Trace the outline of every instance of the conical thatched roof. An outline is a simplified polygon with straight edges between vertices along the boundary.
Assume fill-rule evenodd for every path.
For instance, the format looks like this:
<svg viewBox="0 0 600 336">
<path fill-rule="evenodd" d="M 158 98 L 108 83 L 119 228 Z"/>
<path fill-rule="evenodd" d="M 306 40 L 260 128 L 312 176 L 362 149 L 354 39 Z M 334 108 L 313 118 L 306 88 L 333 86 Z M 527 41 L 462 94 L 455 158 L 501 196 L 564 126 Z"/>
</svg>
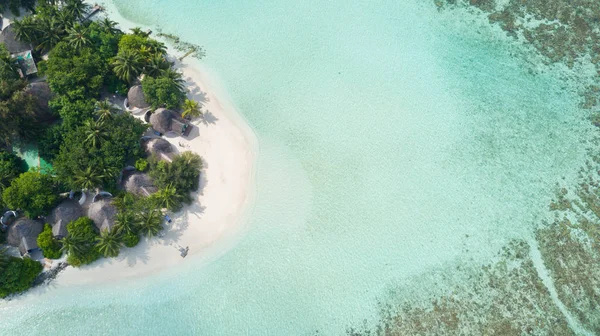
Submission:
<svg viewBox="0 0 600 336">
<path fill-rule="evenodd" d="M 106 199 L 97 201 L 91 204 L 88 209 L 87 216 L 92 219 L 99 231 L 108 230 L 112 229 L 117 210 L 110 200 Z"/>
<path fill-rule="evenodd" d="M 135 173 L 127 177 L 125 184 L 125 189 L 129 192 L 137 195 L 146 197 L 153 193 L 157 192 L 158 188 L 154 185 L 151 178 L 147 174 L 141 173 Z"/>
<path fill-rule="evenodd" d="M 52 225 L 52 229 L 54 237 L 65 237 L 67 233 L 66 227 L 68 223 L 77 219 L 84 216 L 84 212 L 82 208 L 76 200 L 67 199 L 58 205 L 50 214 L 46 219 L 46 222 Z"/>
<path fill-rule="evenodd" d="M 31 45 L 28 43 L 22 42 L 17 39 L 13 26 L 9 25 L 0 32 L 0 43 L 5 45 L 10 54 L 20 53 L 32 49 Z"/>
<path fill-rule="evenodd" d="M 147 141 L 144 145 L 145 149 L 148 154 L 152 154 L 159 155 L 164 154 L 168 155 L 174 153 L 174 149 L 172 145 L 166 140 L 161 138 L 155 138 Z"/>
<path fill-rule="evenodd" d="M 129 89 L 127 97 L 130 109 L 131 108 L 139 108 L 143 109 L 151 106 L 146 102 L 142 87 L 141 85 L 137 85 L 135 86 L 134 86 Z"/>
<path fill-rule="evenodd" d="M 168 133 L 171 129 L 171 123 L 174 116 L 174 112 L 163 108 L 158 108 L 150 117 L 150 123 L 155 130 L 161 133 Z"/>
<path fill-rule="evenodd" d="M 20 252 L 24 255 L 31 250 L 38 248 L 37 241 L 37 237 L 43 230 L 43 224 L 39 221 L 23 218 L 18 218 L 9 228 L 7 238 L 7 243 L 12 246 L 19 247 Z"/>
<path fill-rule="evenodd" d="M 37 105 L 38 117 L 44 121 L 52 120 L 57 118 L 50 112 L 49 101 L 52 99 L 53 95 L 47 82 L 37 82 L 27 85 L 26 92 L 37 98 Z"/>
</svg>

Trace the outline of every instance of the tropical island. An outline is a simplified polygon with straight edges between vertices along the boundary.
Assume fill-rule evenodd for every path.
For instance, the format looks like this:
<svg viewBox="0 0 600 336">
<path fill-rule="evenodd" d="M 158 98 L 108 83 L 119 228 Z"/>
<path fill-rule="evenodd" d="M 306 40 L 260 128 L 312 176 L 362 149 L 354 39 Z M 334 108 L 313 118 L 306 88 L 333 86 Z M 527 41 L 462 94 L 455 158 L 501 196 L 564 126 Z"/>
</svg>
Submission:
<svg viewBox="0 0 600 336">
<path fill-rule="evenodd" d="M 94 17 L 103 9 L 98 6 L 92 7 L 80 0 L 52 1 L 22 1 L 0 10 L 18 15 L 25 11 L 31 14 L 3 22 L 0 50 L 0 208 L 1 212 L 0 257 L 0 298 L 24 291 L 68 266 L 80 267 L 94 263 L 103 258 L 115 258 L 125 249 L 134 248 L 142 238 L 162 237 L 174 217 L 184 206 L 199 202 L 197 193 L 202 187 L 203 162 L 194 143 L 199 134 L 198 125 L 214 125 L 215 118 L 207 108 L 210 103 L 193 99 L 186 80 L 168 54 L 166 45 L 151 37 L 151 32 L 136 27 L 128 33 L 119 29 L 114 21 Z M 168 245 L 175 246 L 179 258 L 187 255 L 189 249 L 172 240 Z M 186 50 L 185 57 L 195 50 Z"/>
</svg>

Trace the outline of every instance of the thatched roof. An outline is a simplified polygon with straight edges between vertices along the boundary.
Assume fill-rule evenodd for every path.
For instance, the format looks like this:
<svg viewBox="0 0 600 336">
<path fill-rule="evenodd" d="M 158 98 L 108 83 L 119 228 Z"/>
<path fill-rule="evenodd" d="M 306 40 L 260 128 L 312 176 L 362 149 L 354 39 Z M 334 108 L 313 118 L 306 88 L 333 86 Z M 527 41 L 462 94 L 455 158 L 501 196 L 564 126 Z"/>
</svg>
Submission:
<svg viewBox="0 0 600 336">
<path fill-rule="evenodd" d="M 30 83 L 25 90 L 29 94 L 37 98 L 37 106 L 38 116 L 44 121 L 51 120 L 56 118 L 50 111 L 49 105 L 49 101 L 52 99 L 53 95 L 47 82 L 37 82 L 33 83 Z"/>
<path fill-rule="evenodd" d="M 43 224 L 39 221 L 23 218 L 18 218 L 9 228 L 7 238 L 7 244 L 18 247 L 22 255 L 23 255 L 32 250 L 38 248 L 37 241 L 37 237 L 43 230 Z"/>
<path fill-rule="evenodd" d="M 0 43 L 5 45 L 10 54 L 20 53 L 32 49 L 31 45 L 28 43 L 22 42 L 17 39 L 15 32 L 12 25 L 9 25 L 0 32 Z"/>
<path fill-rule="evenodd" d="M 82 208 L 77 201 L 71 199 L 67 199 L 59 204 L 50 214 L 46 219 L 46 222 L 52 225 L 52 229 L 54 237 L 65 237 L 67 233 L 66 227 L 68 223 L 77 219 L 84 216 L 84 212 Z"/>
<path fill-rule="evenodd" d="M 161 133 L 175 132 L 179 135 L 187 136 L 190 132 L 193 127 L 188 121 L 184 119 L 177 113 L 173 111 L 163 108 L 159 108 L 150 115 L 149 121 L 153 128 L 157 131 Z"/>
<path fill-rule="evenodd" d="M 160 138 L 155 138 L 149 140 L 145 142 L 144 147 L 148 154 L 161 155 L 165 155 L 169 156 L 169 155 L 174 153 L 175 151 L 173 147 L 167 140 Z"/>
<path fill-rule="evenodd" d="M 127 97 L 130 108 L 140 108 L 142 109 L 150 107 L 150 106 L 151 105 L 146 102 L 144 94 L 141 85 L 138 85 L 134 86 L 129 89 Z"/>
<path fill-rule="evenodd" d="M 106 199 L 103 199 L 98 201 L 91 204 L 88 209 L 87 216 L 92 219 L 99 231 L 108 230 L 112 229 L 117 210 L 110 200 Z"/>
<path fill-rule="evenodd" d="M 150 117 L 150 123 L 155 130 L 161 133 L 167 133 L 171 131 L 171 122 L 174 117 L 175 113 L 170 110 L 162 108 L 158 108 Z"/>
<path fill-rule="evenodd" d="M 141 173 L 135 173 L 127 177 L 125 181 L 125 189 L 129 192 L 137 195 L 146 197 L 153 193 L 157 192 L 158 188 L 154 185 L 151 178 L 147 174 Z"/>
</svg>

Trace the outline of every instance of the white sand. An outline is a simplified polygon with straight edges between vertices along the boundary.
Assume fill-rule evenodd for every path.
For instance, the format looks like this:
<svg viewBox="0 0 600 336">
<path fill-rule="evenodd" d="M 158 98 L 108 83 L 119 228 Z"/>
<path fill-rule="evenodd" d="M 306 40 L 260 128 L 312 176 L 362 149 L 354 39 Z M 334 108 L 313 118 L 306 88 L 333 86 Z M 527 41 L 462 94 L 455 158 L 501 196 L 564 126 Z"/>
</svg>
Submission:
<svg viewBox="0 0 600 336">
<path fill-rule="evenodd" d="M 73 284 L 99 283 L 142 276 L 155 273 L 166 268 L 198 258 L 209 260 L 227 249 L 242 230 L 245 219 L 245 214 L 253 196 L 254 170 L 257 147 L 256 136 L 237 112 L 224 92 L 219 91 L 214 81 L 198 61 L 187 59 L 176 65 L 183 73 L 190 91 L 189 98 L 204 104 L 205 118 L 193 121 L 197 128 L 187 139 L 178 136 L 168 135 L 164 137 L 179 151 L 190 150 L 202 156 L 206 167 L 201 175 L 200 191 L 193 195 L 195 201 L 178 213 L 170 214 L 174 222 L 166 228 L 164 238 L 143 239 L 138 246 L 131 249 L 123 248 L 119 257 L 112 259 L 102 259 L 92 264 L 78 269 L 69 267 L 58 275 L 52 287 Z M 114 8 L 109 7 L 106 14 L 113 20 L 118 22 L 123 31 L 135 26 L 121 17 Z M 177 245 L 185 247 L 189 245 L 189 254 L 185 259 L 181 257 L 177 249 Z"/>
</svg>

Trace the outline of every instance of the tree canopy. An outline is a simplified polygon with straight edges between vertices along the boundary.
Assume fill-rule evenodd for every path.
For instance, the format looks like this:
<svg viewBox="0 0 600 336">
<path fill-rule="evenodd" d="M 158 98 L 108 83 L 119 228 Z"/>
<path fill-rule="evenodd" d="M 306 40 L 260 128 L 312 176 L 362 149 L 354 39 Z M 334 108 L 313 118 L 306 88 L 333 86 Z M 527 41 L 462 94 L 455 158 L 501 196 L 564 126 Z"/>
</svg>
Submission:
<svg viewBox="0 0 600 336">
<path fill-rule="evenodd" d="M 47 214 L 50 209 L 58 203 L 58 191 L 56 179 L 49 175 L 36 171 L 30 171 L 22 174 L 11 182 L 10 186 L 3 191 L 3 199 L 6 205 L 12 209 L 22 209 L 29 218 L 34 218 L 38 216 Z"/>
</svg>

